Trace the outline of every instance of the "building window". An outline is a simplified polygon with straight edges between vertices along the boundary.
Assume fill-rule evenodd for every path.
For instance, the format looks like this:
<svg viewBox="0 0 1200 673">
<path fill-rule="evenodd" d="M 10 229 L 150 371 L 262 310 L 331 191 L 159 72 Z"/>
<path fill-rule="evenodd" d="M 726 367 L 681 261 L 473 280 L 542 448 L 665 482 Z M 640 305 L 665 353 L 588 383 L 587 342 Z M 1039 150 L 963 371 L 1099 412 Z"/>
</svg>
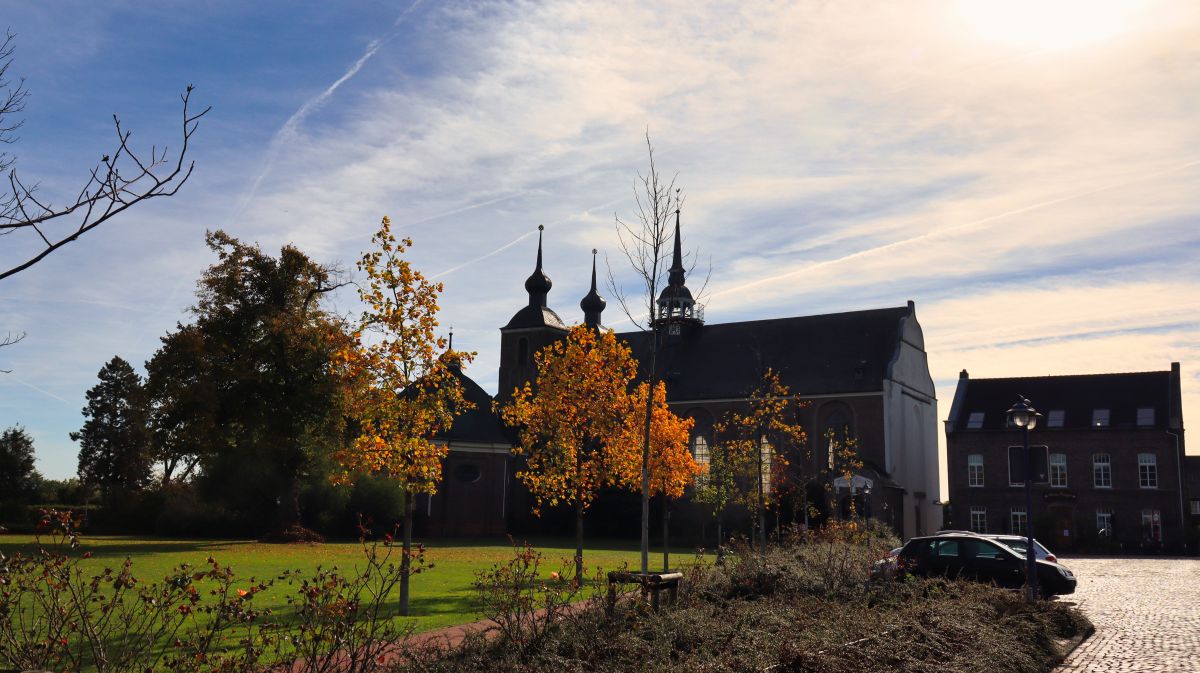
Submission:
<svg viewBox="0 0 1200 673">
<path fill-rule="evenodd" d="M 1093 410 L 1091 427 L 1109 427 L 1109 422 L 1110 413 L 1109 409 L 1103 408 L 1104 409 L 1098 408 Z"/>
<path fill-rule="evenodd" d="M 978 533 L 986 533 L 986 507 L 972 506 L 970 509 L 970 531 Z"/>
<path fill-rule="evenodd" d="M 706 438 L 702 435 L 698 435 L 693 439 L 692 448 L 692 454 L 695 461 L 698 465 L 707 468 L 710 463 L 710 456 L 709 449 Z M 706 483 L 707 475 L 707 469 L 696 477 L 696 486 L 702 486 Z"/>
<path fill-rule="evenodd" d="M 968 456 L 968 485 L 971 487 L 984 487 L 984 471 L 983 456 L 980 454 L 972 454 Z"/>
<path fill-rule="evenodd" d="M 527 338 L 521 337 L 518 342 L 516 357 L 516 366 L 523 367 L 528 364 L 529 356 L 529 343 Z"/>
<path fill-rule="evenodd" d="M 980 429 L 983 425 L 985 414 L 984 412 L 971 412 L 968 419 L 967 425 L 967 429 Z"/>
<path fill-rule="evenodd" d="M 1153 426 L 1155 423 L 1155 409 L 1151 407 L 1145 407 L 1141 408 L 1138 408 L 1136 424 L 1140 427 Z"/>
<path fill-rule="evenodd" d="M 1061 410 L 1049 410 L 1047 417 L 1047 427 L 1052 428 L 1059 428 L 1064 427 L 1065 411 L 1060 409 Z"/>
<path fill-rule="evenodd" d="M 1155 454 L 1147 453 L 1139 453 L 1138 458 L 1139 482 L 1140 488 L 1147 489 L 1154 489 L 1158 487 L 1156 458 Z"/>
<path fill-rule="evenodd" d="M 1066 455 L 1062 453 L 1055 453 L 1049 455 L 1049 478 L 1050 486 L 1063 488 L 1068 486 L 1067 477 L 1067 470 Z"/>
<path fill-rule="evenodd" d="M 473 483 L 479 481 L 482 473 L 479 465 L 472 463 L 462 463 L 455 467 L 453 474 L 456 480 L 465 483 Z"/>
<path fill-rule="evenodd" d="M 1094 488 L 1112 488 L 1111 469 L 1111 458 L 1109 454 L 1093 454 Z"/>
<path fill-rule="evenodd" d="M 1146 509 L 1141 511 L 1141 515 L 1143 534 L 1143 538 L 1148 541 L 1158 542 L 1162 542 L 1161 518 L 1161 514 L 1159 510 L 1154 510 Z"/>
<path fill-rule="evenodd" d="M 1191 499 L 1190 502 L 1190 514 L 1196 516 L 1200 516 L 1200 499 Z"/>
<path fill-rule="evenodd" d="M 772 463 L 772 446 L 765 435 L 760 438 L 760 449 L 762 484 L 763 493 L 767 494 L 771 492 Z"/>
<path fill-rule="evenodd" d="M 1103 537 L 1111 537 L 1112 533 L 1112 509 L 1103 507 L 1096 510 L 1096 525 L 1097 533 Z"/>
<path fill-rule="evenodd" d="M 1013 534 L 1025 534 L 1027 527 L 1027 513 L 1025 507 L 1012 507 L 1010 511 L 1010 532 Z"/>
</svg>

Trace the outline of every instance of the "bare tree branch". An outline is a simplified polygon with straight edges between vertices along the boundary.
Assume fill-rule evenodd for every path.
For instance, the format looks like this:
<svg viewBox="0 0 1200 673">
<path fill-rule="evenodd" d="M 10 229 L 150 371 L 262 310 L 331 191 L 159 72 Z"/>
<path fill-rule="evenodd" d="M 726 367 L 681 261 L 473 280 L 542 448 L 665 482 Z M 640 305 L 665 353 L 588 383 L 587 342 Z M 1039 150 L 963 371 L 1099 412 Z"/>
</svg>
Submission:
<svg viewBox="0 0 1200 673">
<path fill-rule="evenodd" d="M 11 116 L 23 111 L 28 92 L 24 87 L 24 79 L 20 79 L 13 85 L 8 79 L 8 70 L 12 62 L 14 47 L 13 40 L 15 36 L 12 32 L 6 31 L 5 38 L 0 45 L 0 87 L 3 91 L 0 95 L 0 143 L 10 144 L 16 141 L 15 131 L 21 127 L 23 120 L 19 119 L 12 120 Z M 0 172 L 7 171 L 15 161 L 15 157 L 7 151 L 0 151 Z"/>
<path fill-rule="evenodd" d="M 5 261 L 0 268 L 0 281 L 29 268 L 57 250 L 138 203 L 162 196 L 173 196 L 189 178 L 195 165 L 187 160 L 191 138 L 209 107 L 194 115 L 190 108 L 190 98 L 193 88 L 190 84 L 182 95 L 181 140 L 177 154 L 153 145 L 148 157 L 137 153 L 130 145 L 131 132 L 124 129 L 118 116 L 113 117 L 116 134 L 115 149 L 102 157 L 72 203 L 60 207 L 37 198 L 37 185 L 24 182 L 14 169 L 8 172 L 8 194 L 0 198 L 0 235 L 26 232 L 40 240 L 37 252 L 22 261 Z M 0 96 L 0 128 L 0 140 L 11 143 L 11 136 L 6 135 L 20 125 L 6 122 L 6 115 L 22 110 L 25 93 L 23 82 Z M 4 74 L 11 62 L 12 47 L 11 33 L 0 48 L 0 87 L 5 87 Z M 8 168 L 15 159 L 0 153 L 0 169 Z"/>
</svg>

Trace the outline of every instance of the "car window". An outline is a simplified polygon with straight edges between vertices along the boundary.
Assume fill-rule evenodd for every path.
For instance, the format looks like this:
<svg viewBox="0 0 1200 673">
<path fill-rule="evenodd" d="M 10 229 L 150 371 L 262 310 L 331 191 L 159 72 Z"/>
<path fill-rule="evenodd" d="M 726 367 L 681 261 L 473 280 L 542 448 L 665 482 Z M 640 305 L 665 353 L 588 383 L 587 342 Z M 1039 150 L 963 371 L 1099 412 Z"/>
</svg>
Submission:
<svg viewBox="0 0 1200 673">
<path fill-rule="evenodd" d="M 939 540 L 934 542 L 934 555 L 941 558 L 952 557 L 957 557 L 959 554 L 959 540 Z"/>
<path fill-rule="evenodd" d="M 963 558 L 996 559 L 1002 559 L 1007 557 L 1000 547 L 988 541 L 982 540 L 963 540 L 961 553 Z"/>
<path fill-rule="evenodd" d="M 920 558 L 925 556 L 929 551 L 929 540 L 911 540 L 902 550 L 903 555 L 913 558 Z"/>
</svg>

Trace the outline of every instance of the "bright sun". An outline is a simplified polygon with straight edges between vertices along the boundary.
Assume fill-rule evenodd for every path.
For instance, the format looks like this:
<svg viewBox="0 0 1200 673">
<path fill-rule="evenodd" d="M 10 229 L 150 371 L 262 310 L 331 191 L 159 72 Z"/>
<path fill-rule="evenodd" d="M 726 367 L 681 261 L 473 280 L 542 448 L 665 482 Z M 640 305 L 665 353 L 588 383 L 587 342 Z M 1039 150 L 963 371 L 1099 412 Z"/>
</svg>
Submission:
<svg viewBox="0 0 1200 673">
<path fill-rule="evenodd" d="M 1068 49 L 1110 38 L 1129 30 L 1141 12 L 1146 9 L 1150 0 L 957 0 L 957 13 L 966 26 L 980 38 L 1028 49 Z"/>
</svg>

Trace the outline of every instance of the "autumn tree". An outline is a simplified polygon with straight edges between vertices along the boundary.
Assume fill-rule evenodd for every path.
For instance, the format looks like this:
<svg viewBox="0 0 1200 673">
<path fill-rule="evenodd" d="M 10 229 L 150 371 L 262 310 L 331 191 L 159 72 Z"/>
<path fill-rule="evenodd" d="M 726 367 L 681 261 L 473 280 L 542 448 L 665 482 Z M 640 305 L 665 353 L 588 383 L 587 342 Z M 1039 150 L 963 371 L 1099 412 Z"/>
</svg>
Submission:
<svg viewBox="0 0 1200 673">
<path fill-rule="evenodd" d="M 442 465 L 449 446 L 435 437 L 450 428 L 456 415 L 470 408 L 452 368 L 470 359 L 470 354 L 448 351 L 446 340 L 436 334 L 441 284 L 429 281 L 402 256 L 413 244 L 410 238 L 397 239 L 392 232 L 390 219 L 385 217 L 372 240 L 374 249 L 363 255 L 356 266 L 367 277 L 358 294 L 366 306 L 351 334 L 349 345 L 340 351 L 339 358 L 350 393 L 350 412 L 361 428 L 352 445 L 335 454 L 343 469 L 340 480 L 346 482 L 356 474 L 382 475 L 397 482 L 405 493 L 400 614 L 408 615 L 410 577 L 412 573 L 412 536 L 414 501 L 417 494 L 435 494 L 442 475 Z"/>
<path fill-rule="evenodd" d="M 766 543 L 765 510 L 777 502 L 778 484 L 783 478 L 788 464 L 787 453 L 805 449 L 807 443 L 804 431 L 798 421 L 797 414 L 800 403 L 794 399 L 788 387 L 781 382 L 778 372 L 768 367 L 748 398 L 746 411 L 730 411 L 716 427 L 715 432 L 735 472 L 735 481 L 740 484 L 748 484 L 749 488 L 742 492 L 746 503 L 753 513 L 755 530 L 760 552 L 765 553 Z"/>
<path fill-rule="evenodd" d="M 717 555 L 717 563 L 723 563 L 725 551 L 723 526 L 725 513 L 728 507 L 736 501 L 742 490 L 738 482 L 739 475 L 744 471 L 740 460 L 741 456 L 733 452 L 727 444 L 718 441 L 706 445 L 708 457 L 706 471 L 697 478 L 693 501 L 705 506 L 709 509 L 716 523 Z"/>
<path fill-rule="evenodd" d="M 146 400 L 143 380 L 126 360 L 115 355 L 98 373 L 99 382 L 86 393 L 87 405 L 83 410 L 85 421 L 81 429 L 70 433 L 70 438 L 80 443 L 78 473 L 81 481 L 100 487 L 106 497 L 139 491 L 149 483 L 151 476 L 150 440 L 146 414 Z"/>
<path fill-rule="evenodd" d="M 661 381 L 655 384 L 653 397 L 647 405 L 647 392 L 650 388 L 647 383 L 640 383 L 632 394 L 631 412 L 626 417 L 622 435 L 618 443 L 623 449 L 614 453 L 621 462 L 618 468 L 619 478 L 622 484 L 637 491 L 641 484 L 641 451 L 635 449 L 641 444 L 645 424 L 645 408 L 651 408 L 651 438 L 648 468 L 651 494 L 662 496 L 663 556 L 663 571 L 669 571 L 669 509 L 671 500 L 681 497 L 706 469 L 697 463 L 689 448 L 689 438 L 694 423 L 693 419 L 680 417 L 671 411 L 666 402 L 666 385 Z"/>
<path fill-rule="evenodd" d="M 576 553 L 575 564 L 577 581 L 582 579 L 583 559 L 583 524 L 586 511 L 601 487 L 619 484 L 621 467 L 630 461 L 620 453 L 636 446 L 622 441 L 631 409 L 628 388 L 636 373 L 636 363 L 627 346 L 619 342 L 611 331 L 600 332 L 586 325 L 573 327 L 566 337 L 548 346 L 536 354 L 537 380 L 513 391 L 512 401 L 499 410 L 506 423 L 519 429 L 519 440 L 512 453 L 526 457 L 525 467 L 517 475 L 535 499 L 535 515 L 545 506 L 572 505 L 575 510 Z"/>
</svg>

